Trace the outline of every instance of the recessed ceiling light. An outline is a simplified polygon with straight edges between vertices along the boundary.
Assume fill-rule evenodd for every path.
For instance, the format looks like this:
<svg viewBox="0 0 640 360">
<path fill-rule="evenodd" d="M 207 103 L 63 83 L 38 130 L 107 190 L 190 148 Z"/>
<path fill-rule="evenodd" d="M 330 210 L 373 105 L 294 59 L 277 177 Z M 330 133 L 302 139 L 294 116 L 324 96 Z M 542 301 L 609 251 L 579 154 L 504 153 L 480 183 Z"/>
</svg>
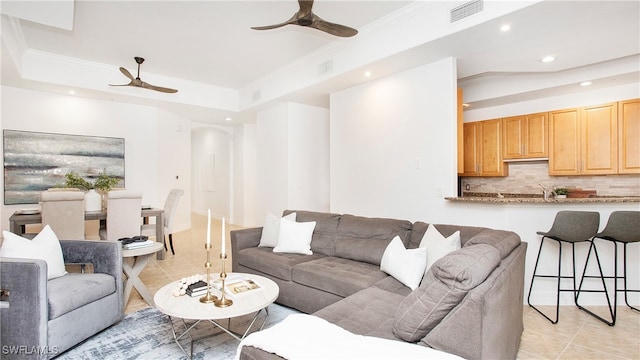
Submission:
<svg viewBox="0 0 640 360">
<path fill-rule="evenodd" d="M 365 77 L 369 77 L 373 74 L 369 71 L 366 71 L 364 74 Z"/>
<path fill-rule="evenodd" d="M 505 32 L 509 31 L 510 29 L 510 25 L 508 24 L 504 24 L 500 27 L 500 31 Z"/>
<path fill-rule="evenodd" d="M 67 92 L 71 95 L 74 95 L 75 93 L 75 91 L 74 90 L 70 90 Z"/>
<path fill-rule="evenodd" d="M 233 119 L 231 117 L 227 117 L 226 116 L 225 121 L 230 121 Z"/>
<path fill-rule="evenodd" d="M 555 61 L 556 58 L 554 56 L 550 55 L 543 57 L 540 61 L 544 63 L 547 63 Z"/>
<path fill-rule="evenodd" d="M 590 81 L 583 81 L 585 82 L 581 82 L 579 85 L 584 87 L 589 86 L 593 83 Z"/>
</svg>

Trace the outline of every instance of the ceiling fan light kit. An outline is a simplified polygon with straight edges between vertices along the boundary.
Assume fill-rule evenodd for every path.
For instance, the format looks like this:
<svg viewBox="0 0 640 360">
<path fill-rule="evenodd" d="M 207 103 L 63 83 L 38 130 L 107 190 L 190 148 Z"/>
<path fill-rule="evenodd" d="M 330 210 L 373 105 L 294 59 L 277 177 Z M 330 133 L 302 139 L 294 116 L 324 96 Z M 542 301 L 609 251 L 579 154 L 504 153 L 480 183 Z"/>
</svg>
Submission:
<svg viewBox="0 0 640 360">
<path fill-rule="evenodd" d="M 329 22 L 322 19 L 312 12 L 313 0 L 298 0 L 300 9 L 287 21 L 277 24 L 265 26 L 250 27 L 255 30 L 266 30 L 273 29 L 289 25 L 296 25 L 313 28 L 330 34 L 335 36 L 344 37 L 350 37 L 355 36 L 358 32 L 357 30 L 346 26 Z"/>
<path fill-rule="evenodd" d="M 156 86 L 152 85 L 141 80 L 140 75 L 140 65 L 146 60 L 141 57 L 133 57 L 137 64 L 137 76 L 134 78 L 133 76 L 126 68 L 122 67 L 119 68 L 122 74 L 131 80 L 128 84 L 116 85 L 108 84 L 111 86 L 131 86 L 143 88 L 157 91 L 167 93 L 175 93 L 179 90 L 164 87 Z"/>
</svg>

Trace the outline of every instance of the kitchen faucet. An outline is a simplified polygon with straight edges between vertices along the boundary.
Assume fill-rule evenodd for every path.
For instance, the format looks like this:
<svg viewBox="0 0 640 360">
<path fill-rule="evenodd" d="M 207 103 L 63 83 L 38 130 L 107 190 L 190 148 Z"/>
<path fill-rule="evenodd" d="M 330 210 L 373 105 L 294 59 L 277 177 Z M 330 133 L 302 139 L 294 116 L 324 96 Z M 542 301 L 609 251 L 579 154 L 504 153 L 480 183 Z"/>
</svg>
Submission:
<svg viewBox="0 0 640 360">
<path fill-rule="evenodd" d="M 543 189 L 543 197 L 545 201 L 551 201 L 551 197 L 553 197 L 556 195 L 554 191 L 553 190 L 549 190 L 541 184 L 537 184 Z"/>
</svg>

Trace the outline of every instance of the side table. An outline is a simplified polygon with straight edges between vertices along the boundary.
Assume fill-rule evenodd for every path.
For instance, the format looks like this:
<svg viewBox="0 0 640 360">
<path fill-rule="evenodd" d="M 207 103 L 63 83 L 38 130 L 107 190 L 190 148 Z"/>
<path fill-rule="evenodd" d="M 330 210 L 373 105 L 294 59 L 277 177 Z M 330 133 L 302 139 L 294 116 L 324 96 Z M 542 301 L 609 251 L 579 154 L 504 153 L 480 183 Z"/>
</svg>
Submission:
<svg viewBox="0 0 640 360">
<path fill-rule="evenodd" d="M 139 277 L 140 274 L 151 259 L 152 255 L 163 249 L 163 244 L 156 241 L 153 245 L 136 249 L 128 250 L 123 249 L 123 271 L 126 276 L 126 279 L 124 283 L 124 307 L 128 304 L 132 289 L 135 287 L 138 292 L 149 305 L 154 306 L 153 297 L 148 289 L 144 284 Z"/>
</svg>

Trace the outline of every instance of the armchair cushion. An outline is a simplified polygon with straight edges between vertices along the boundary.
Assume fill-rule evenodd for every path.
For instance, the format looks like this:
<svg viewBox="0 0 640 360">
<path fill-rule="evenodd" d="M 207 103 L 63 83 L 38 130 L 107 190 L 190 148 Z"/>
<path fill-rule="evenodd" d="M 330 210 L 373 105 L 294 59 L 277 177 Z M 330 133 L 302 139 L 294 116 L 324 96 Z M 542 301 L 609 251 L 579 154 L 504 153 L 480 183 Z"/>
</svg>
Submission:
<svg viewBox="0 0 640 360">
<path fill-rule="evenodd" d="M 0 250 L 0 257 L 18 258 L 27 259 L 37 259 L 44 260 L 47 264 L 47 279 L 53 279 L 65 275 L 66 273 L 64 261 L 60 243 L 57 237 L 50 227 L 46 225 L 39 234 L 31 240 L 7 231 L 3 231 L 3 241 Z"/>
<path fill-rule="evenodd" d="M 72 273 L 50 280 L 47 285 L 47 293 L 49 309 L 49 320 L 54 319 L 69 312 L 113 293 L 116 291 L 115 279 L 111 275 L 96 273 L 87 273 L 83 274 Z"/>
</svg>

